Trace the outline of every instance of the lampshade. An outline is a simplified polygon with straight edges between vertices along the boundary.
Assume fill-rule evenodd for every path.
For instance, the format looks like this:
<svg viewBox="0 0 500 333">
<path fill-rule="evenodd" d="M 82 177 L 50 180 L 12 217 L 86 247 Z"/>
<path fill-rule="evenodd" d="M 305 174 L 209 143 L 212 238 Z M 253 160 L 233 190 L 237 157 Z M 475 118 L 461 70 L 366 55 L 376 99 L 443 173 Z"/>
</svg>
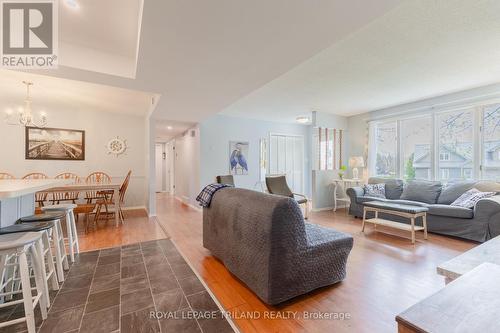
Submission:
<svg viewBox="0 0 500 333">
<path fill-rule="evenodd" d="M 364 158 L 361 156 L 353 156 L 355 157 L 350 157 L 349 162 L 350 167 L 355 168 L 361 168 L 365 167 Z"/>
</svg>

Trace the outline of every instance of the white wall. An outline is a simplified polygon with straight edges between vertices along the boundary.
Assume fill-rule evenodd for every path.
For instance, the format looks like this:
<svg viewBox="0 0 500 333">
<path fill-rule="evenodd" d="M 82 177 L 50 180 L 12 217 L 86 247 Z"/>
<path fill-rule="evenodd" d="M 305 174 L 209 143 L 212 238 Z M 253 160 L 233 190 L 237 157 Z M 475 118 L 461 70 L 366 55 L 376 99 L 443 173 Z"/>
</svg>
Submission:
<svg viewBox="0 0 500 333">
<path fill-rule="evenodd" d="M 48 116 L 48 127 L 63 128 L 85 130 L 85 161 L 61 161 L 25 160 L 25 127 L 8 125 L 4 121 L 0 121 L 0 172 L 7 172 L 19 177 L 31 172 L 42 172 L 51 177 L 64 172 L 73 172 L 84 178 L 93 171 L 103 171 L 112 176 L 114 181 L 121 182 L 130 168 L 132 172 L 131 179 L 126 198 L 125 206 L 146 206 L 146 150 L 146 123 L 143 117 L 103 112 L 95 112 L 75 106 L 74 110 L 60 109 L 55 105 L 45 105 Z M 126 140 L 129 148 L 125 154 L 118 157 L 108 155 L 105 146 L 109 140 L 117 136 Z M 0 110 L 4 109 L 0 102 Z"/>
<path fill-rule="evenodd" d="M 260 189 L 260 186 L 255 186 L 259 181 L 259 170 L 260 138 L 267 138 L 269 142 L 269 133 L 296 135 L 302 135 L 304 139 L 305 163 L 305 171 L 304 186 L 306 194 L 310 196 L 311 190 L 311 166 L 310 162 L 311 142 L 310 126 L 257 120 L 219 115 L 209 118 L 200 123 L 201 141 L 201 175 L 200 184 L 202 187 L 215 181 L 215 176 L 229 174 L 229 141 L 242 141 L 249 142 L 249 155 L 247 159 L 249 170 L 249 174 L 235 176 L 235 180 L 236 186 L 251 189 Z"/>
<path fill-rule="evenodd" d="M 175 139 L 174 143 L 175 147 L 174 167 L 175 171 L 175 196 L 182 200 L 185 203 L 197 207 L 198 205 L 195 199 L 200 191 L 200 130 L 198 127 L 194 127 Z"/>
</svg>

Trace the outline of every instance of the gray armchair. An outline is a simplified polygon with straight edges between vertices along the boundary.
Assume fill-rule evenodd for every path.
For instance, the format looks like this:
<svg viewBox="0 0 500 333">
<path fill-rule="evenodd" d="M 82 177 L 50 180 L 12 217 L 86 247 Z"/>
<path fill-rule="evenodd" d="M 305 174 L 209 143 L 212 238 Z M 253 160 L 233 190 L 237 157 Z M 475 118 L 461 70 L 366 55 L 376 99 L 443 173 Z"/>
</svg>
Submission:
<svg viewBox="0 0 500 333">
<path fill-rule="evenodd" d="M 215 192 L 210 207 L 203 209 L 203 246 L 224 263 L 225 267 L 266 303 L 274 305 L 316 289 L 339 282 L 345 278 L 347 259 L 353 245 L 353 239 L 350 235 L 317 225 L 305 222 L 297 202 L 291 198 L 243 189 L 228 187 Z"/>
<path fill-rule="evenodd" d="M 218 175 L 220 176 L 216 176 L 216 182 L 219 184 L 223 184 L 235 186 L 234 179 L 233 175 Z"/>
<path fill-rule="evenodd" d="M 289 187 L 286 180 L 286 176 L 282 175 L 276 176 L 266 176 L 266 186 L 269 193 L 272 194 L 288 197 L 295 199 L 299 205 L 304 205 L 304 215 L 305 219 L 308 219 L 309 211 L 309 201 L 307 197 L 303 194 L 293 193 Z"/>
</svg>

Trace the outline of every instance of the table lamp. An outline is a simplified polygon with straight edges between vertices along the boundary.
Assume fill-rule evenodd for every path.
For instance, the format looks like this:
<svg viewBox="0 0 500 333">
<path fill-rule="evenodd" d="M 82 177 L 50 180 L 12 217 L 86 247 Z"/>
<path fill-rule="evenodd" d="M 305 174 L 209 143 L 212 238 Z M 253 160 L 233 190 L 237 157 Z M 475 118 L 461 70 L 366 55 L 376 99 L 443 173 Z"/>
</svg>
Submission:
<svg viewBox="0 0 500 333">
<path fill-rule="evenodd" d="M 354 168 L 353 169 L 352 171 L 353 173 L 353 179 L 359 179 L 359 173 L 358 168 L 363 168 L 365 167 L 364 158 L 361 156 L 353 156 L 355 157 L 350 157 L 349 162 L 350 167 Z"/>
</svg>

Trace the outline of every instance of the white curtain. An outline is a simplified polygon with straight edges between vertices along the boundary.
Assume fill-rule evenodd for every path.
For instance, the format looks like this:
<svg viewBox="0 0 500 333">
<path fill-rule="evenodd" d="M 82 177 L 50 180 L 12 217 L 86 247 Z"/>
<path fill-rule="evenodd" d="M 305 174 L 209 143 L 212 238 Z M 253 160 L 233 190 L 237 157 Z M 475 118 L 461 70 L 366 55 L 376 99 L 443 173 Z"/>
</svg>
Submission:
<svg viewBox="0 0 500 333">
<path fill-rule="evenodd" d="M 368 157 L 367 164 L 368 177 L 372 177 L 376 175 L 376 154 L 377 156 L 376 147 L 376 133 L 377 129 L 376 122 L 372 121 L 368 123 L 368 135 L 367 142 L 368 140 L 367 147 L 367 153 Z"/>
</svg>

